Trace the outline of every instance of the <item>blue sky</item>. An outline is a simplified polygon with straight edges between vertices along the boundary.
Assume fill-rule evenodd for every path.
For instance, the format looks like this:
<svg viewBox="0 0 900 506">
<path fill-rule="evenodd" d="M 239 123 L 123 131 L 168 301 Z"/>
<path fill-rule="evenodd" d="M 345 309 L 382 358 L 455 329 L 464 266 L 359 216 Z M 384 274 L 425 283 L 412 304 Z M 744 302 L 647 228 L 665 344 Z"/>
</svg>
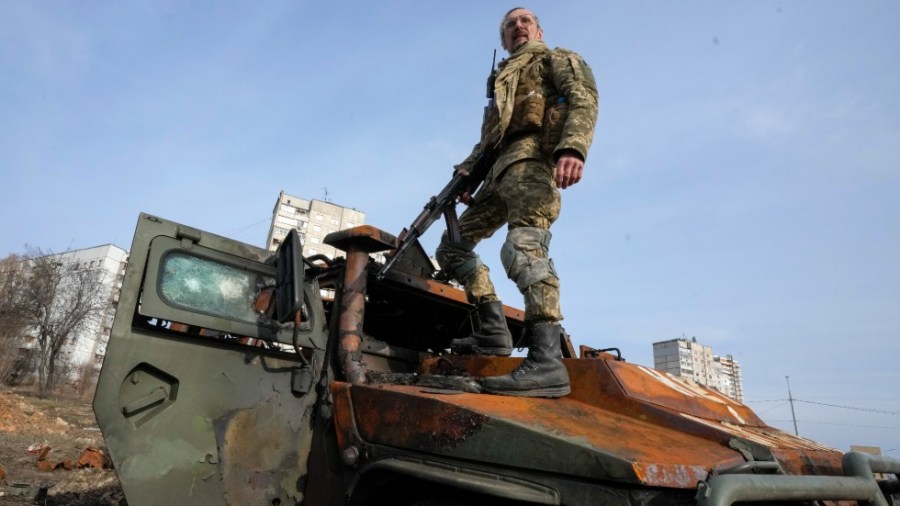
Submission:
<svg viewBox="0 0 900 506">
<path fill-rule="evenodd" d="M 554 227 L 552 250 L 563 284 L 564 323 L 577 344 L 621 348 L 629 361 L 652 366 L 652 341 L 695 336 L 720 354 L 733 354 L 742 364 L 746 400 L 768 423 L 792 431 L 785 376 L 790 378 L 801 435 L 845 450 L 851 444 L 875 445 L 900 458 L 900 396 L 897 392 L 900 338 L 900 3 L 893 1 L 582 1 L 535 2 L 549 45 L 577 49 L 594 68 L 600 91 L 600 120 L 583 182 L 563 192 L 563 215 Z M 396 234 L 409 223 L 476 141 L 488 71 L 500 16 L 512 4 L 466 1 L 311 2 L 53 1 L 0 1 L 0 256 L 22 251 L 26 243 L 55 251 L 113 243 L 128 249 L 138 213 L 144 211 L 261 246 L 278 192 L 331 201 L 367 212 L 367 222 Z M 499 237 L 480 246 L 507 304 L 520 305 L 520 297 L 498 263 Z M 432 250 L 440 233 L 433 229 L 422 242 Z"/>
</svg>

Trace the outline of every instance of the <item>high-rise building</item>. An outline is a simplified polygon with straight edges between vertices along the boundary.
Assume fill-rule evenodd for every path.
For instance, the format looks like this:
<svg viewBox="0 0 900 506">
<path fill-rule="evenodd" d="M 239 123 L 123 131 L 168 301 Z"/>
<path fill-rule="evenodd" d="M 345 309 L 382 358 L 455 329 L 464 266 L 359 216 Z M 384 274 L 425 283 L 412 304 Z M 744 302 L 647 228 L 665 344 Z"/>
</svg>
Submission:
<svg viewBox="0 0 900 506">
<path fill-rule="evenodd" d="M 730 354 L 725 356 L 714 356 L 714 360 L 716 365 L 718 378 L 718 390 L 730 397 L 743 403 L 743 397 L 741 373 L 741 369 L 739 363 Z"/>
<path fill-rule="evenodd" d="M 333 259 L 337 251 L 323 242 L 324 237 L 330 233 L 364 224 L 366 213 L 350 208 L 341 206 L 325 201 L 304 199 L 287 194 L 281 190 L 273 210 L 273 217 L 267 240 L 267 249 L 273 251 L 277 249 L 292 228 L 299 232 L 302 245 L 302 254 L 306 257 L 321 254 Z"/>
<path fill-rule="evenodd" d="M 690 341 L 683 339 L 678 339 L 653 343 L 654 357 L 654 368 L 667 372 L 676 376 L 688 378 L 702 384 L 707 385 L 711 383 L 713 371 L 713 355 L 711 347 L 700 344 L 695 338 Z"/>
<path fill-rule="evenodd" d="M 711 347 L 697 342 L 696 337 L 689 340 L 680 338 L 671 340 L 653 343 L 654 368 L 666 372 L 675 376 L 690 379 L 700 384 L 714 388 L 734 399 L 742 402 L 743 397 L 740 364 L 730 355 L 723 357 L 715 355 Z"/>
</svg>

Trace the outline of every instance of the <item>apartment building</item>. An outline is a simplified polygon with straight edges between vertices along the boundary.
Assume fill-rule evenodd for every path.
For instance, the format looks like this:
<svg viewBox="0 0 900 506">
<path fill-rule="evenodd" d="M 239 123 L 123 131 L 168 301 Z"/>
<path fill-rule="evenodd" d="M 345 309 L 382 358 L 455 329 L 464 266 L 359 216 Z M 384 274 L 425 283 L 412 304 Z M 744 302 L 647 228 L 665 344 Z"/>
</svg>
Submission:
<svg viewBox="0 0 900 506">
<path fill-rule="evenodd" d="M 299 232 L 302 245 L 302 254 L 307 257 L 321 254 L 333 259 L 337 253 L 334 248 L 325 244 L 322 240 L 330 233 L 364 224 L 365 220 L 365 213 L 352 208 L 340 206 L 330 202 L 318 200 L 309 200 L 287 194 L 281 190 L 273 210 L 273 216 L 266 244 L 267 249 L 273 251 L 277 249 L 292 228 Z"/>
<path fill-rule="evenodd" d="M 742 403 L 743 397 L 740 365 L 731 355 L 719 356 L 714 354 L 712 347 L 699 343 L 695 337 L 690 340 L 683 338 L 657 342 L 653 343 L 654 368 L 676 376 L 692 380 L 697 383 L 711 387 Z"/>
<path fill-rule="evenodd" d="M 100 316 L 90 321 L 87 326 L 64 345 L 62 351 L 68 364 L 75 367 L 92 362 L 98 371 L 105 354 L 116 310 L 128 257 L 128 251 L 111 244 L 57 254 L 61 260 L 84 269 L 95 269 L 100 272 L 101 286 L 101 295 L 108 303 Z"/>
<path fill-rule="evenodd" d="M 741 373 L 741 368 L 737 360 L 735 360 L 731 354 L 724 356 L 714 356 L 714 361 L 717 369 L 718 381 L 718 390 L 730 397 L 743 403 L 743 395 Z"/>
</svg>

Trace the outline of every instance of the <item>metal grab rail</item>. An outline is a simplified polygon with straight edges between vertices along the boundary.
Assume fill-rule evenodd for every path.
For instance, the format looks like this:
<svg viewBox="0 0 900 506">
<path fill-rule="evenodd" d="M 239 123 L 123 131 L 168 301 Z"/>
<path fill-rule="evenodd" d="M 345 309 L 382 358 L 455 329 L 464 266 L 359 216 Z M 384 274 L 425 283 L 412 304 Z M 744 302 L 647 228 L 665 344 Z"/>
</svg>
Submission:
<svg viewBox="0 0 900 506">
<path fill-rule="evenodd" d="M 864 501 L 873 506 L 889 506 L 873 473 L 887 473 L 900 475 L 900 461 L 882 456 L 875 456 L 858 452 L 847 452 L 843 459 L 843 468 L 846 476 L 793 476 L 771 475 L 718 475 L 698 484 L 697 499 L 698 506 L 728 506 L 737 501 L 755 502 L 785 500 L 851 500 Z"/>
</svg>

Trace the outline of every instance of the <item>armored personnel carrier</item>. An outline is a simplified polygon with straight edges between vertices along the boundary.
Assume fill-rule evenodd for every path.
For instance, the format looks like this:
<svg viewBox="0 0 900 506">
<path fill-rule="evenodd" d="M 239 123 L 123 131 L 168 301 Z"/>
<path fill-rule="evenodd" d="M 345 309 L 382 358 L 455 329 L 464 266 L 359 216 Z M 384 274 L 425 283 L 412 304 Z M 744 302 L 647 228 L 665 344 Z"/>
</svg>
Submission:
<svg viewBox="0 0 900 506">
<path fill-rule="evenodd" d="M 275 253 L 146 214 L 140 216 L 93 405 L 129 505 L 534 505 L 724 505 L 740 502 L 779 504 L 887 504 L 897 485 L 899 461 L 837 450 L 768 426 L 751 409 L 717 392 L 623 360 L 617 350 L 574 349 L 566 336 L 562 347 L 572 392 L 559 400 L 481 394 L 477 378 L 511 371 L 522 358 L 453 355 L 446 350 L 451 339 L 468 335 L 478 323 L 461 290 L 435 279 L 432 264 L 420 246 L 410 247 L 388 272 L 371 254 L 396 250 L 397 238 L 367 225 L 330 234 L 325 241 L 344 252 L 341 258 L 303 257 L 294 231 Z M 514 335 L 523 329 L 522 311 L 504 306 L 507 322 Z"/>
</svg>

